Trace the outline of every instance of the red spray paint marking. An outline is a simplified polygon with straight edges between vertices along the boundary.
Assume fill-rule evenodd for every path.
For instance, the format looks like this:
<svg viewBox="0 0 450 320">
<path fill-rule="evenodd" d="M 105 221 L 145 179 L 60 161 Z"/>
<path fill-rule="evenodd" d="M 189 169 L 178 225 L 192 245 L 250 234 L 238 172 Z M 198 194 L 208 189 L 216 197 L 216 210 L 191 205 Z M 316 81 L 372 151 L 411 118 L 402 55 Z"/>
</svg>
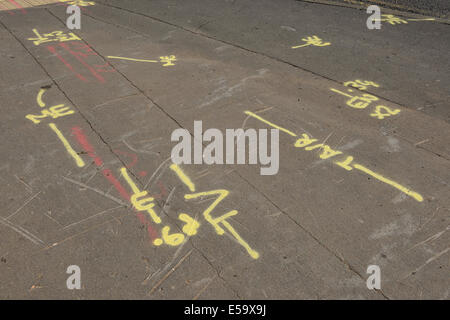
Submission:
<svg viewBox="0 0 450 320">
<path fill-rule="evenodd" d="M 124 188 L 120 183 L 115 177 L 109 169 L 104 169 L 103 168 L 102 173 L 108 180 L 116 189 L 121 195 L 122 197 L 128 201 L 130 201 L 131 196 L 130 195 Z"/>
<path fill-rule="evenodd" d="M 9 2 L 18 8 L 22 10 L 20 11 L 24 14 L 26 14 L 26 11 L 20 4 L 13 0 L 8 0 Z"/>
<path fill-rule="evenodd" d="M 115 153 L 130 157 L 132 159 L 131 163 L 128 164 L 127 163 L 126 168 L 130 169 L 135 166 L 135 165 L 138 161 L 138 156 L 134 153 L 125 152 L 117 149 L 118 150 L 113 150 Z M 140 171 L 138 174 L 142 177 L 146 176 L 149 173 L 146 171 Z"/>
<path fill-rule="evenodd" d="M 167 195 L 167 191 L 164 185 L 161 181 L 158 181 L 158 185 L 160 189 L 161 192 L 158 194 L 154 196 L 152 196 L 156 199 L 162 199 Z"/>
<path fill-rule="evenodd" d="M 57 56 L 59 60 L 63 62 L 66 66 L 68 68 L 81 80 L 85 82 L 88 82 L 88 80 L 74 70 L 72 66 L 60 55 L 56 52 L 56 49 L 52 46 L 47 46 L 47 49 L 52 53 Z"/>
<path fill-rule="evenodd" d="M 93 148 L 82 131 L 81 127 L 73 127 L 72 132 L 75 136 L 79 143 L 87 154 L 94 159 L 95 164 L 100 167 L 103 163 L 100 157 L 97 156 Z M 109 169 L 103 169 L 102 173 L 109 182 L 113 185 L 123 198 L 130 202 L 130 196 L 129 194 Z M 157 232 L 153 228 L 150 223 L 147 219 L 146 216 L 139 212 L 137 212 L 137 216 L 140 221 L 143 225 L 147 226 L 147 231 L 152 243 L 158 236 Z"/>
<path fill-rule="evenodd" d="M 106 71 L 97 70 L 93 68 L 90 64 L 86 63 L 82 57 L 80 56 L 82 55 L 86 56 L 85 54 L 78 52 L 78 53 L 71 50 L 67 44 L 63 43 L 59 43 L 59 47 L 60 46 L 77 58 L 77 60 L 81 62 L 91 73 L 100 83 L 104 83 L 105 79 L 99 74 L 96 72 L 104 72 Z M 92 55 L 97 55 L 91 48 Z"/>
<path fill-rule="evenodd" d="M 129 170 L 131 168 L 137 163 L 138 159 L 137 155 L 132 153 L 125 152 L 120 150 L 113 150 L 114 152 L 123 155 L 128 156 L 133 159 L 131 163 L 126 165 L 126 166 Z"/>
<path fill-rule="evenodd" d="M 87 140 L 86 136 L 83 133 L 80 127 L 74 127 L 72 128 L 72 132 L 76 137 L 80 145 L 81 145 L 85 152 L 87 152 L 90 157 L 94 159 L 95 164 L 99 167 L 103 165 L 103 161 L 96 155 L 92 146 Z"/>
</svg>

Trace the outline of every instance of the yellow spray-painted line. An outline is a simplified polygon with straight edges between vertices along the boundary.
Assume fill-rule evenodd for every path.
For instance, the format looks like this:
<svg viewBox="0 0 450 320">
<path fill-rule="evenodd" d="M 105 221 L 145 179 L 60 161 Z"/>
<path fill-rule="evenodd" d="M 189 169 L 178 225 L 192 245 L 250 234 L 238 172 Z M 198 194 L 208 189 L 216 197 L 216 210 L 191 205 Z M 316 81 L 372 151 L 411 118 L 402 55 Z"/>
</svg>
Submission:
<svg viewBox="0 0 450 320">
<path fill-rule="evenodd" d="M 120 170 L 122 175 L 134 193 L 136 194 L 141 192 L 137 185 L 134 182 L 129 175 L 126 168 L 124 167 L 123 166 Z"/>
<path fill-rule="evenodd" d="M 194 184 L 191 180 L 183 171 L 178 165 L 174 164 L 173 163 L 170 167 L 170 169 L 174 171 L 182 181 L 189 189 L 193 193 L 196 189 Z"/>
<path fill-rule="evenodd" d="M 389 185 L 401 191 L 414 199 L 419 202 L 423 202 L 423 196 L 416 192 L 394 181 L 384 177 L 381 175 L 359 164 L 353 164 L 351 167 L 350 164 L 354 157 L 349 156 L 345 161 L 341 162 L 334 162 L 338 165 L 342 167 L 348 171 L 352 171 L 352 167 L 365 173 L 375 178 L 380 181 Z M 286 129 L 274 124 L 271 122 L 249 111 L 245 111 L 244 113 L 253 117 L 271 126 L 289 134 L 292 136 L 297 136 L 297 135 Z M 312 140 L 317 140 L 316 138 Z"/>
<path fill-rule="evenodd" d="M 84 161 L 81 158 L 75 151 L 61 132 L 54 123 L 49 123 L 49 127 L 54 131 L 63 144 L 67 151 L 74 159 L 78 167 L 84 167 L 85 165 Z"/>
<path fill-rule="evenodd" d="M 274 124 L 268 121 L 252 112 L 248 111 L 245 111 L 245 115 L 246 114 L 255 118 L 273 127 L 294 137 L 297 137 L 297 135 L 291 131 Z"/>
<path fill-rule="evenodd" d="M 161 223 L 161 219 L 153 209 L 154 205 L 153 201 L 154 199 L 153 197 L 149 197 L 138 200 L 138 198 L 146 196 L 149 193 L 146 191 L 141 191 L 139 188 L 130 177 L 126 168 L 124 166 L 119 170 L 124 178 L 133 191 L 133 195 L 131 196 L 130 201 L 135 209 L 139 211 L 145 211 L 149 214 L 153 221 L 157 224 Z M 157 238 L 154 243 L 156 245 L 162 244 Z"/>
<path fill-rule="evenodd" d="M 418 193 L 407 188 L 391 180 L 386 178 L 359 164 L 353 164 L 354 168 L 363 172 L 373 177 L 378 180 L 383 182 L 396 188 L 404 193 L 409 196 L 415 199 L 416 201 L 421 202 L 423 201 L 423 197 Z"/>
<path fill-rule="evenodd" d="M 156 60 L 152 60 L 138 59 L 130 58 L 114 56 L 107 56 L 107 58 L 112 59 L 116 59 L 125 60 L 141 62 L 150 62 L 155 63 L 160 62 Z"/>
</svg>

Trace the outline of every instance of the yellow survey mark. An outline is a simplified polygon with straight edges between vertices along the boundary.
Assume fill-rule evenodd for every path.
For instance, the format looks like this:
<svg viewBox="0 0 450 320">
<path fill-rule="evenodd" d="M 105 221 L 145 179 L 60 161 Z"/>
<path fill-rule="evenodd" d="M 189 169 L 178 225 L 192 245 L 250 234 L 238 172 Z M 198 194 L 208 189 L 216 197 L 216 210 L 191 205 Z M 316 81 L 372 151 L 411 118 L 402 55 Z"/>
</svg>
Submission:
<svg viewBox="0 0 450 320">
<path fill-rule="evenodd" d="M 334 162 L 334 163 L 348 171 L 350 171 L 354 168 L 363 172 L 375 178 L 380 181 L 392 186 L 396 188 L 414 199 L 419 202 L 423 202 L 423 197 L 418 193 L 396 182 L 382 176 L 361 165 L 357 164 L 351 165 L 353 158 L 352 156 L 347 156 L 345 160 L 341 161 Z M 320 156 L 321 159 L 327 159 L 342 153 L 343 152 L 331 150 L 327 145 L 321 144 L 316 145 L 309 147 L 307 146 L 317 141 L 317 139 L 312 138 L 304 133 L 300 139 L 295 142 L 295 147 L 300 148 L 306 147 L 304 150 L 311 150 L 319 148 L 323 149 L 323 152 Z M 297 136 L 297 135 L 288 130 L 278 126 L 261 117 L 256 115 L 249 111 L 245 111 L 245 114 L 249 115 L 267 124 L 291 135 L 292 136 Z"/>
<path fill-rule="evenodd" d="M 395 182 L 380 175 L 361 165 L 357 164 L 353 164 L 353 167 L 379 180 L 396 188 L 411 197 L 415 199 L 416 201 L 421 202 L 423 201 L 423 197 L 418 193 L 407 188 Z"/>
<path fill-rule="evenodd" d="M 130 199 L 130 201 L 133 205 L 136 210 L 141 211 L 146 211 L 151 217 L 154 222 L 158 224 L 161 223 L 161 219 L 156 213 L 153 209 L 155 203 L 153 202 L 154 198 L 152 197 L 141 198 L 146 196 L 149 193 L 146 191 L 141 191 L 131 178 L 128 173 L 126 168 L 122 167 L 120 170 L 122 175 L 132 190 L 133 194 Z M 140 200 L 137 199 L 142 198 Z"/>
<path fill-rule="evenodd" d="M 194 183 L 191 180 L 183 171 L 177 164 L 172 164 L 170 167 L 170 169 L 174 171 L 178 176 L 183 183 L 188 187 L 191 192 L 193 192 L 196 190 L 195 187 Z"/>
<path fill-rule="evenodd" d="M 78 167 L 84 167 L 85 163 L 84 162 L 71 146 L 67 140 L 61 132 L 54 123 L 48 123 L 49 127 L 54 131 L 63 144 L 67 151 L 74 159 Z"/>
<path fill-rule="evenodd" d="M 47 105 L 42 101 L 42 97 L 43 95 L 46 91 L 46 89 L 41 89 L 38 94 L 37 97 L 37 103 L 40 107 L 44 107 Z"/>
<path fill-rule="evenodd" d="M 114 56 L 107 56 L 107 58 L 114 59 L 125 60 L 139 62 L 157 63 L 159 62 L 163 63 L 163 67 L 169 66 L 173 66 L 176 65 L 172 62 L 177 61 L 177 59 L 175 55 L 169 55 L 167 56 L 160 56 L 160 61 L 154 60 L 141 59 L 131 58 L 122 57 Z"/>
<path fill-rule="evenodd" d="M 186 194 L 184 199 L 194 199 L 205 196 L 212 195 L 219 195 L 217 199 L 203 212 L 205 218 L 215 229 L 217 234 L 222 235 L 226 232 L 219 224 L 221 223 L 231 234 L 238 242 L 238 243 L 244 247 L 250 256 L 254 259 L 259 259 L 259 253 L 251 248 L 248 244 L 236 231 L 226 219 L 232 216 L 237 215 L 238 211 L 237 210 L 233 210 L 217 218 L 213 218 L 210 214 L 216 207 L 220 202 L 228 196 L 229 192 L 228 190 L 220 189 L 216 190 L 210 191 L 193 194 Z"/>
<path fill-rule="evenodd" d="M 126 60 L 140 62 L 146 62 L 157 63 L 160 61 L 154 60 L 150 60 L 140 59 L 130 58 L 114 56 L 107 56 L 107 58 L 114 59 Z"/>
<path fill-rule="evenodd" d="M 306 44 L 290 47 L 293 49 L 309 46 L 311 45 L 314 46 L 322 47 L 331 45 L 331 43 L 329 42 L 323 42 L 323 40 L 317 36 L 313 35 L 315 36 L 310 36 L 302 39 L 305 43 Z"/>
<path fill-rule="evenodd" d="M 245 111 L 244 113 L 261 121 L 273 127 L 294 137 L 298 136 L 297 135 L 291 131 L 288 130 L 272 123 L 266 120 L 252 112 L 248 111 Z"/>
<path fill-rule="evenodd" d="M 189 236 L 193 236 L 193 235 L 197 234 L 197 230 L 200 226 L 200 223 L 191 217 L 187 214 L 183 213 L 180 213 L 178 219 L 186 223 L 182 228 L 183 232 Z"/>
</svg>

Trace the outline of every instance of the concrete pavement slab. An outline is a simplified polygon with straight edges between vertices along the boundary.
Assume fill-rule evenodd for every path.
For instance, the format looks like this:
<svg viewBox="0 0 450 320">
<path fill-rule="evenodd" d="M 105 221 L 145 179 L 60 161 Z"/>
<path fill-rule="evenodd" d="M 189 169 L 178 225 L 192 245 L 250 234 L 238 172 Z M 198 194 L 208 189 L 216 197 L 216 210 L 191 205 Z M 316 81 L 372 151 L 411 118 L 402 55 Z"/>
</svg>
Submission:
<svg viewBox="0 0 450 320">
<path fill-rule="evenodd" d="M 34 30 L 65 30 L 63 6 L 28 9 L 24 19 L 1 13 L 2 35 L 19 60 L 31 69 L 32 78 L 3 76 L 10 52 L 3 48 L 0 64 L 4 83 L 1 89 L 2 172 L 1 221 L 2 234 L 0 295 L 5 298 L 229 299 L 448 299 L 449 131 L 446 107 L 432 112 L 417 109 L 426 101 L 445 101 L 448 76 L 437 67 L 449 62 L 441 57 L 449 41 L 435 42 L 446 26 L 438 25 L 387 33 L 374 40 L 363 38 L 366 31 L 355 28 L 362 16 L 354 11 L 286 1 L 279 5 L 266 1 L 257 8 L 262 17 L 258 22 L 250 16 L 255 9 L 249 1 L 181 4 L 177 2 L 127 2 L 105 1 L 86 8 L 82 29 L 73 31 L 77 40 L 57 42 L 36 46 L 29 40 Z M 203 129 L 280 128 L 280 169 L 275 176 L 260 176 L 260 165 L 191 165 L 171 166 L 171 132 L 184 127 L 193 134 L 194 120 L 203 120 Z M 339 50 L 295 53 L 288 52 L 288 43 L 296 37 L 291 29 L 316 32 L 329 27 L 330 41 L 339 44 Z M 406 41 L 401 45 L 412 47 L 401 59 L 388 59 L 371 49 L 403 40 L 403 33 L 433 42 L 435 46 L 414 51 L 419 46 Z M 74 263 L 82 269 L 82 290 L 67 290 L 65 269 Z M 382 267 L 382 290 L 368 290 L 366 268 L 372 264 Z M 154 211 L 136 210 L 132 195 L 144 190 L 153 197 Z M 350 37 L 338 40 L 337 25 L 361 38 L 357 56 L 348 53 Z M 418 85 L 435 77 L 443 80 L 424 96 Z M 219 217 L 228 212 L 224 234 L 207 216 Z M 305 134 L 323 146 L 296 145 Z M 281 15 L 291 20 L 298 13 L 303 19 L 279 27 Z M 186 228 L 187 221 L 199 223 L 194 232 Z M 392 69 L 379 78 L 376 70 L 380 67 Z M 429 58 L 414 72 L 409 69 L 424 58 Z M 270 32 L 276 24 L 283 32 Z"/>
</svg>

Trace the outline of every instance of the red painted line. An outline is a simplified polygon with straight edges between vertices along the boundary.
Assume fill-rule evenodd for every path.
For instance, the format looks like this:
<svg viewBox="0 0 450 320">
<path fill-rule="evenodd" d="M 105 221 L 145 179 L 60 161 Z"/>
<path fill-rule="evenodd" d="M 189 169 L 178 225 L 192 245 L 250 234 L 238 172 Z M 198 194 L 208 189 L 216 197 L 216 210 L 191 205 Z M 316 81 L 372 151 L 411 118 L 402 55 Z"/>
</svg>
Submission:
<svg viewBox="0 0 450 320">
<path fill-rule="evenodd" d="M 104 83 L 105 81 L 105 80 L 102 76 L 98 74 L 94 68 L 83 60 L 77 53 L 71 50 L 67 44 L 63 43 L 59 43 L 59 45 L 69 52 L 79 60 L 85 67 L 89 69 L 89 70 L 97 79 L 100 83 Z"/>
<path fill-rule="evenodd" d="M 112 150 L 116 153 L 132 158 L 132 162 L 131 163 L 126 165 L 127 168 L 129 169 L 133 167 L 138 161 L 138 158 L 136 154 L 132 153 L 125 152 L 117 149 L 116 150 Z"/>
<path fill-rule="evenodd" d="M 0 8 L 3 8 L 2 12 L 3 11 L 9 12 L 8 13 L 8 14 L 13 15 L 14 15 L 14 12 L 13 12 L 5 6 L 3 6 L 0 2 Z"/>
<path fill-rule="evenodd" d="M 109 169 L 105 169 L 101 171 L 103 174 L 116 189 L 121 195 L 122 197 L 128 201 L 130 201 L 131 196 L 130 195 L 124 188 L 120 183 L 115 177 Z"/>
<path fill-rule="evenodd" d="M 161 181 L 158 181 L 158 185 L 160 189 L 161 192 L 158 194 L 154 196 L 152 196 L 156 199 L 162 199 L 167 195 L 167 191 L 164 185 Z"/>
<path fill-rule="evenodd" d="M 85 57 L 86 57 L 89 55 L 93 55 L 98 56 L 98 54 L 88 45 L 84 43 L 82 43 L 78 41 L 73 41 L 68 43 L 77 48 L 74 49 L 79 50 L 83 50 L 86 52 L 84 53 L 80 51 L 76 52 L 76 53 Z"/>
<path fill-rule="evenodd" d="M 103 162 L 100 157 L 97 156 L 92 146 L 87 140 L 86 136 L 83 133 L 80 127 L 72 127 L 72 132 L 76 137 L 79 143 L 85 151 L 86 152 L 87 152 L 90 157 L 94 159 L 95 164 L 99 167 L 103 165 Z"/>
<path fill-rule="evenodd" d="M 52 53 L 57 56 L 59 60 L 63 62 L 66 66 L 68 68 L 81 80 L 85 82 L 88 82 L 88 80 L 74 70 L 72 66 L 60 55 L 56 52 L 56 49 L 52 46 L 47 46 L 47 49 Z"/>
<path fill-rule="evenodd" d="M 18 8 L 22 10 L 20 11 L 24 14 L 26 14 L 26 11 L 20 4 L 13 0 L 8 0 L 9 2 Z"/>
<path fill-rule="evenodd" d="M 99 167 L 104 164 L 100 157 L 97 156 L 92 145 L 91 145 L 82 131 L 81 127 L 73 127 L 72 132 L 75 136 L 78 142 L 84 150 L 90 157 L 94 159 L 95 164 Z M 130 202 L 130 195 L 121 184 L 109 169 L 103 169 L 102 172 L 103 176 L 111 183 L 123 198 Z M 155 231 L 145 215 L 138 211 L 136 214 L 139 220 L 143 225 L 147 226 L 147 231 L 150 238 L 152 242 L 158 237 L 158 233 Z"/>
</svg>

